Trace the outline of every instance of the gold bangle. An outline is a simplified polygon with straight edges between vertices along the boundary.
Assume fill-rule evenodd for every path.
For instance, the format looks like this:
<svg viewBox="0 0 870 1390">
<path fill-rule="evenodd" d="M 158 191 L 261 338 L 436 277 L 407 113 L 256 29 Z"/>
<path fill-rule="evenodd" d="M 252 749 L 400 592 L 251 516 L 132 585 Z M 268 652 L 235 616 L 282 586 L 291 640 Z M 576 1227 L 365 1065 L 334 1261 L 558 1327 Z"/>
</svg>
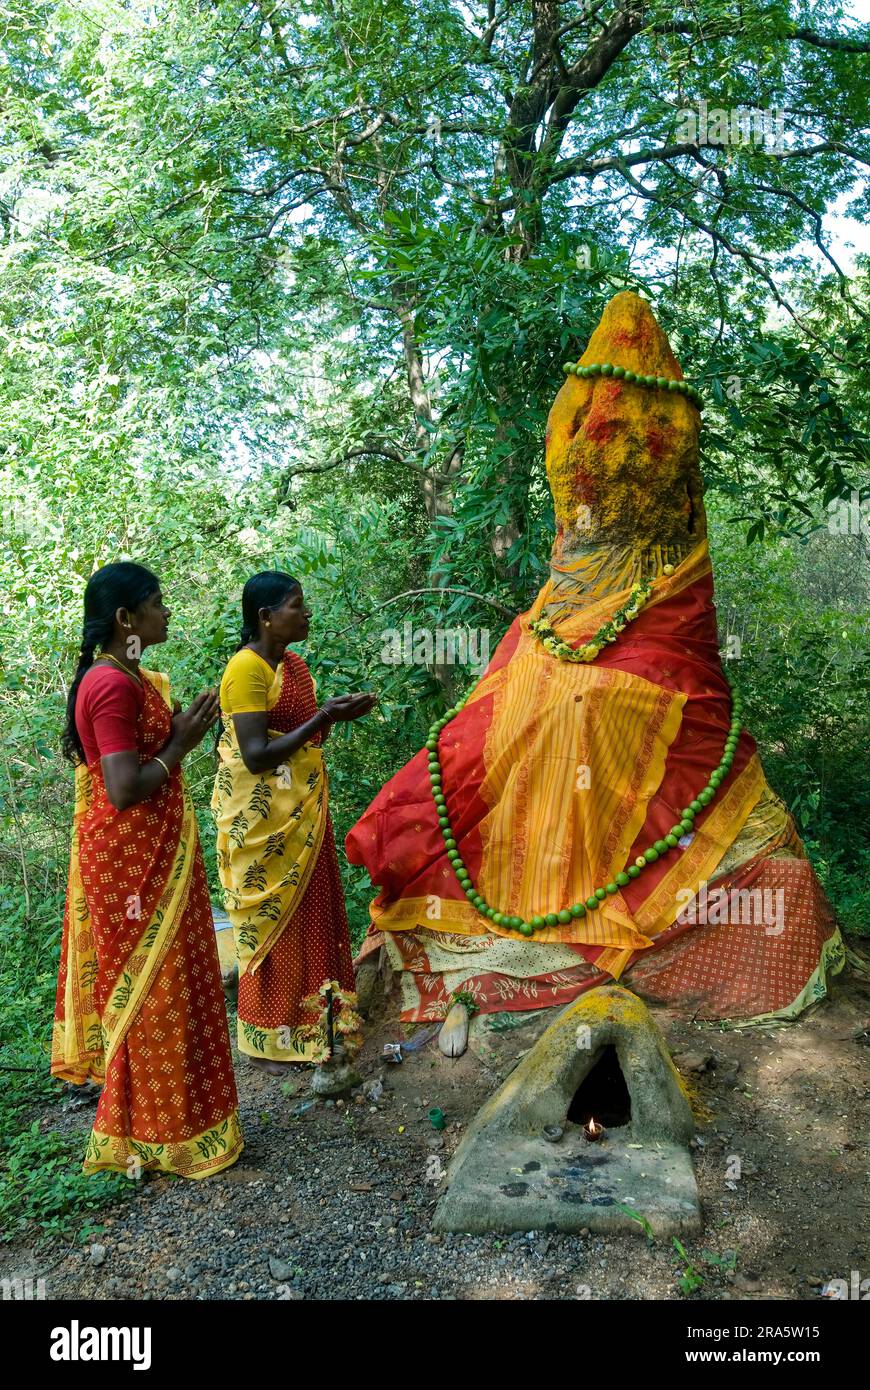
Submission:
<svg viewBox="0 0 870 1390">
<path fill-rule="evenodd" d="M 157 761 L 163 767 L 167 774 L 167 777 L 171 777 L 171 771 L 165 763 L 160 757 L 154 756 L 152 761 Z"/>
</svg>

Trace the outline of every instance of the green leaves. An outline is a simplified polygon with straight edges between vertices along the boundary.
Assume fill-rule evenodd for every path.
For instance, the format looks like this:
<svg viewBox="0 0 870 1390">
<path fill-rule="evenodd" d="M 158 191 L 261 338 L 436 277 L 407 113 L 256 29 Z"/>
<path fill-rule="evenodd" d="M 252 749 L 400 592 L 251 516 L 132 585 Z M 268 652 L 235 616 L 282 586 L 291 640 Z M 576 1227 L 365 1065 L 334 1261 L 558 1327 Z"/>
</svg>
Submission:
<svg viewBox="0 0 870 1390">
<path fill-rule="evenodd" d="M 715 502 L 710 511 L 711 547 L 716 576 L 721 648 L 747 702 L 746 724 L 758 742 L 764 768 L 773 787 L 795 814 L 812 861 L 831 892 L 846 930 L 868 931 L 869 916 L 848 884 L 851 875 L 865 873 L 870 848 L 863 806 L 867 747 L 870 737 L 866 691 L 870 677 L 870 590 L 862 558 L 863 535 L 829 529 L 829 519 L 816 502 L 804 536 L 785 538 L 771 533 L 755 536 L 751 547 L 741 545 L 726 508 Z"/>
</svg>

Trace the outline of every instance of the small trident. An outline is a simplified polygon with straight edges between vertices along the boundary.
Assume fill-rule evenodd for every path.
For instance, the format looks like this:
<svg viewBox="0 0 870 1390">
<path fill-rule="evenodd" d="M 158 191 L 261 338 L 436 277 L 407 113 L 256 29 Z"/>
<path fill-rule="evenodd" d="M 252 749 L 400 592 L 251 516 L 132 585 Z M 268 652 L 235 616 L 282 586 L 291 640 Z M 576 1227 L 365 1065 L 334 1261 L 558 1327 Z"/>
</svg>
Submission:
<svg viewBox="0 0 870 1390">
<path fill-rule="evenodd" d="M 334 1055 L 334 1000 L 331 988 L 328 988 L 326 992 L 326 1023 L 327 1045 L 330 1058 Z"/>
</svg>

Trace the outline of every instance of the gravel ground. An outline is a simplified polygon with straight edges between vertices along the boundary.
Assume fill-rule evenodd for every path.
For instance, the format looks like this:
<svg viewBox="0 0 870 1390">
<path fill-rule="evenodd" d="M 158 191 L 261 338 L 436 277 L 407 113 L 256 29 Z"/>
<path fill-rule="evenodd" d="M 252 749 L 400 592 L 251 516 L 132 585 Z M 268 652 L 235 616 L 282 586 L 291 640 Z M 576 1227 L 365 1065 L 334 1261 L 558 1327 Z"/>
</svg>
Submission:
<svg viewBox="0 0 870 1390">
<path fill-rule="evenodd" d="M 258 1073 L 237 1058 L 245 1149 L 237 1166 L 200 1184 L 169 1177 L 145 1177 L 128 1200 L 109 1209 L 85 1244 L 7 1245 L 0 1256 L 0 1276 L 44 1277 L 50 1299 L 588 1299 L 818 1299 L 827 1279 L 870 1275 L 867 1241 L 868 1058 L 870 977 L 858 972 L 834 982 L 833 999 L 789 1028 L 741 1033 L 693 1026 L 660 1009 L 654 1012 L 693 1094 L 698 1122 L 695 1159 L 705 1218 L 704 1234 L 684 1243 L 699 1284 L 685 1278 L 686 1263 L 666 1239 L 649 1242 L 641 1232 L 619 1236 L 530 1234 L 480 1237 L 433 1234 L 430 1224 L 442 1170 L 469 1120 L 537 1035 L 535 1020 L 505 1034 L 487 1033 L 485 1045 L 449 1061 L 432 1042 L 398 1066 L 383 1063 L 383 1042 L 403 1037 L 392 999 L 377 1002 L 358 1066 L 367 1084 L 383 1079 L 384 1092 L 375 1102 L 359 1093 L 347 1102 L 317 1102 L 299 1115 L 293 1112 L 307 1097 L 311 1071 L 293 1070 L 289 1080 Z M 46 1128 L 81 1127 L 91 1113 L 78 1095 L 64 1095 L 46 1120 Z M 442 1135 L 433 1131 L 426 1112 L 439 1105 L 449 1121 Z"/>
</svg>

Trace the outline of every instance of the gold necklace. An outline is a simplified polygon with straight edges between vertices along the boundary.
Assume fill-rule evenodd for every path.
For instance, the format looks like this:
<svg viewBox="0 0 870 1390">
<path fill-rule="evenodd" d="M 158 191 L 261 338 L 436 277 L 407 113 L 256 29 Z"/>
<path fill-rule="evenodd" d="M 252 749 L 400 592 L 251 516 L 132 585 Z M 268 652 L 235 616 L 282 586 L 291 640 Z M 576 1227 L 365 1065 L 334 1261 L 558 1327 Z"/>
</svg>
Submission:
<svg viewBox="0 0 870 1390">
<path fill-rule="evenodd" d="M 98 659 L 105 659 L 110 661 L 129 676 L 142 686 L 142 681 L 139 675 L 132 671 L 116 658 L 109 653 L 104 651 L 100 655 Z"/>
</svg>

